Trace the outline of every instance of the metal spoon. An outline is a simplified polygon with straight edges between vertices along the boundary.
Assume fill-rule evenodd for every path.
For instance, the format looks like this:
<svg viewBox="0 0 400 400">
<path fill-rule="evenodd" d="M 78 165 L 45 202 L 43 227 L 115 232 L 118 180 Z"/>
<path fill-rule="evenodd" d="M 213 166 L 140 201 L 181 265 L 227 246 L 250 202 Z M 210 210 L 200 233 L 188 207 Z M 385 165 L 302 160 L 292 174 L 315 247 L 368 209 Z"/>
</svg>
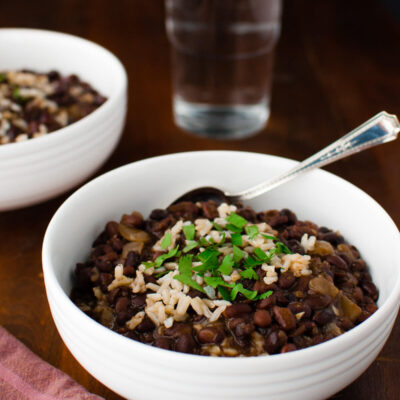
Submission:
<svg viewBox="0 0 400 400">
<path fill-rule="evenodd" d="M 219 203 L 224 202 L 231 203 L 254 198 L 267 192 L 309 170 L 327 165 L 335 161 L 380 144 L 395 140 L 400 129 L 399 119 L 395 115 L 382 111 L 355 129 L 310 157 L 298 164 L 293 168 L 281 175 L 236 194 L 227 192 L 214 187 L 202 187 L 194 189 L 177 198 L 171 205 L 184 201 L 190 201 L 194 202 L 201 201 L 213 200 Z"/>
</svg>

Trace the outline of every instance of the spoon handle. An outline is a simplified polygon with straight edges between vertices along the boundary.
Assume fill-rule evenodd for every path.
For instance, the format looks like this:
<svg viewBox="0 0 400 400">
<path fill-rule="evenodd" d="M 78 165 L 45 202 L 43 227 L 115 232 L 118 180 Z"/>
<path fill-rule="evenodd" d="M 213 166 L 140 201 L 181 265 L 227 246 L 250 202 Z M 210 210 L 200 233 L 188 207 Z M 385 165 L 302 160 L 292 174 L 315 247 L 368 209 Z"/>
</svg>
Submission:
<svg viewBox="0 0 400 400">
<path fill-rule="evenodd" d="M 279 185 L 292 179 L 302 173 L 318 167 L 322 167 L 335 161 L 377 145 L 394 140 L 395 140 L 400 129 L 399 121 L 395 115 L 382 111 L 352 131 L 305 160 L 301 162 L 292 169 L 280 176 L 271 180 L 265 182 L 232 196 L 236 200 L 240 200 L 251 199 L 272 189 Z"/>
</svg>

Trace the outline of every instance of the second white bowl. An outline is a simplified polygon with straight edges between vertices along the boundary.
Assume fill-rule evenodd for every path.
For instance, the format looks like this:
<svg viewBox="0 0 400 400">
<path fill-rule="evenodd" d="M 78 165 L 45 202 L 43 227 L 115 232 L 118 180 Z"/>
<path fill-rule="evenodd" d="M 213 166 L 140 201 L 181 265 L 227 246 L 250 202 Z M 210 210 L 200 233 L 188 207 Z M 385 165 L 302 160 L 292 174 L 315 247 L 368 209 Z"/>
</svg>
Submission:
<svg viewBox="0 0 400 400">
<path fill-rule="evenodd" d="M 73 124 L 42 137 L 19 143 L 13 143 L 0 146 L 0 211 L 8 210 L 34 204 L 56 196 L 80 183 L 96 171 L 114 150 L 122 132 L 126 112 L 127 92 L 127 78 L 125 70 L 120 62 L 112 53 L 100 46 L 84 39 L 61 33 L 29 29 L 0 29 L 1 70 L 17 69 L 29 69 L 40 72 L 58 71 L 63 75 L 76 74 L 109 99 L 104 104 L 88 116 Z"/>
</svg>

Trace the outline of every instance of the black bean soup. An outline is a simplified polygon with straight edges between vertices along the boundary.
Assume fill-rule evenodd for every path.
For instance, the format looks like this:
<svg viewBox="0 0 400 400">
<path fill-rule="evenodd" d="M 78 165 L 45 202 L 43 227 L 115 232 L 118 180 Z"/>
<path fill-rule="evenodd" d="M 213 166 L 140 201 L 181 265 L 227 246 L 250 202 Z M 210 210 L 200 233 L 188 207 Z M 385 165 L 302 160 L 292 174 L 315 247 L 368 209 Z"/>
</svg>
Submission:
<svg viewBox="0 0 400 400">
<path fill-rule="evenodd" d="M 165 209 L 154 209 L 147 220 L 138 212 L 122 216 L 120 222 L 110 220 L 94 243 L 89 259 L 75 266 L 75 284 L 70 297 L 78 307 L 101 324 L 127 337 L 156 347 L 188 353 L 216 356 L 254 356 L 289 352 L 318 344 L 340 335 L 358 325 L 377 310 L 378 291 L 359 252 L 337 232 L 309 221 L 301 221 L 288 209 L 257 212 L 240 204 L 219 204 L 209 201 L 201 203 L 182 202 Z"/>
</svg>

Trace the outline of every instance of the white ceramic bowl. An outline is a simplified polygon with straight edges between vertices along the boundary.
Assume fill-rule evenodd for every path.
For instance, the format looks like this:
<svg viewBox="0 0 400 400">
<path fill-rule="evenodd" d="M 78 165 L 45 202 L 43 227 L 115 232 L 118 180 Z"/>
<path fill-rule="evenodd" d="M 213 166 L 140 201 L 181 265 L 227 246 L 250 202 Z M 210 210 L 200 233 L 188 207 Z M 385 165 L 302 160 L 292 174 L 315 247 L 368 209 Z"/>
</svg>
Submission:
<svg viewBox="0 0 400 400">
<path fill-rule="evenodd" d="M 114 391 L 127 398 L 136 400 L 161 398 L 178 400 L 231 399 L 273 400 L 298 399 L 324 399 L 343 388 L 359 376 L 373 361 L 388 338 L 397 313 L 400 296 L 400 236 L 395 224 L 381 207 L 371 198 L 356 187 L 340 178 L 321 170 L 311 172 L 248 203 L 257 210 L 286 207 L 295 211 L 298 217 L 340 230 L 350 243 L 355 244 L 369 264 L 373 278 L 380 291 L 378 311 L 360 325 L 339 337 L 319 345 L 291 353 L 249 358 L 216 358 L 185 354 L 159 349 L 126 338 L 102 326 L 81 312 L 68 298 L 72 283 L 71 276 L 76 262 L 84 260 L 89 254 L 92 242 L 110 219 L 119 219 L 123 213 L 138 210 L 147 215 L 154 208 L 165 207 L 180 194 L 195 186 L 212 185 L 234 191 L 246 188 L 289 169 L 295 162 L 287 159 L 252 153 L 220 151 L 173 154 L 140 161 L 114 170 L 88 183 L 72 195 L 60 208 L 51 221 L 45 236 L 43 248 L 43 265 L 46 290 L 53 317 L 62 338 L 76 359 L 96 378 Z"/>
<path fill-rule="evenodd" d="M 118 59 L 107 50 L 98 45 L 84 39 L 69 35 L 55 32 L 29 29 L 0 29 L 0 47 L 1 69 L 29 69 L 45 72 L 56 69 L 64 75 L 74 73 L 89 83 L 108 99 L 102 106 L 81 120 L 46 136 L 19 143 L 12 143 L 0 146 L 0 211 L 13 209 L 37 203 L 56 196 L 80 183 L 96 171 L 112 152 L 116 145 L 122 132 L 126 112 L 127 90 L 127 77 L 124 68 Z"/>
</svg>

